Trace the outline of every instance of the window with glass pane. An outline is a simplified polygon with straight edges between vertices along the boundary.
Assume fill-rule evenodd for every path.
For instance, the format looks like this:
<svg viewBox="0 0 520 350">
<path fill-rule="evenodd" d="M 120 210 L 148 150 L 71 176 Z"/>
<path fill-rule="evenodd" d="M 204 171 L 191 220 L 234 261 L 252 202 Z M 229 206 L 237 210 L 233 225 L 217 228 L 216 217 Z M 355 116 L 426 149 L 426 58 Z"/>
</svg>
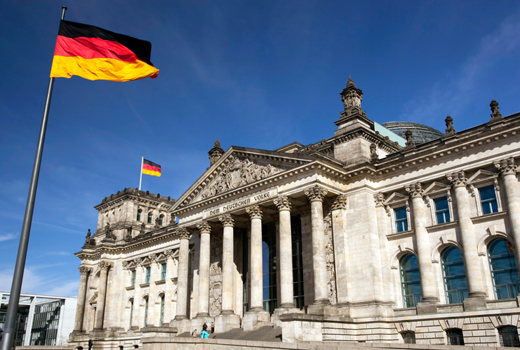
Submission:
<svg viewBox="0 0 520 350">
<path fill-rule="evenodd" d="M 266 311 L 272 314 L 277 306 L 277 280 L 276 275 L 277 271 L 276 248 L 276 229 L 274 223 L 263 225 L 262 233 L 263 231 L 262 240 L 263 238 L 262 246 L 263 294 L 263 306 Z"/>
<path fill-rule="evenodd" d="M 498 212 L 498 208 L 494 186 L 487 186 L 489 187 L 479 188 L 480 197 L 482 208 L 483 214 L 488 214 Z"/>
<path fill-rule="evenodd" d="M 402 333 L 402 336 L 405 344 L 416 344 L 415 332 L 413 331 L 407 331 Z"/>
<path fill-rule="evenodd" d="M 406 231 L 408 230 L 408 226 L 407 215 L 406 207 L 403 207 L 395 209 L 394 208 L 396 227 L 396 232 L 401 232 Z"/>
<path fill-rule="evenodd" d="M 457 247 L 448 247 L 442 254 L 442 262 L 447 304 L 462 303 L 464 299 L 468 297 L 468 291 L 465 268 L 462 253 Z"/>
<path fill-rule="evenodd" d="M 151 267 L 147 267 L 146 270 L 146 276 L 145 283 L 150 283 L 151 269 Z"/>
<path fill-rule="evenodd" d="M 449 329 L 446 331 L 447 335 L 448 345 L 464 345 L 464 341 L 462 329 L 455 328 L 453 329 Z"/>
<path fill-rule="evenodd" d="M 406 308 L 411 307 L 415 307 L 422 299 L 422 290 L 420 282 L 420 275 L 419 270 L 418 261 L 416 256 L 412 254 L 408 254 L 403 257 L 400 262 L 401 282 L 402 286 L 403 300 L 403 306 Z"/>
<path fill-rule="evenodd" d="M 161 264 L 161 280 L 165 280 L 166 279 L 166 275 L 167 265 L 168 264 L 165 263 Z"/>
<path fill-rule="evenodd" d="M 163 225 L 163 222 L 164 216 L 165 215 L 161 214 L 158 219 L 158 225 L 161 226 Z"/>
<path fill-rule="evenodd" d="M 302 247 L 301 227 L 301 223 L 300 216 L 296 216 L 291 218 L 292 242 L 292 251 L 293 257 L 292 261 L 293 269 L 293 287 L 294 303 L 296 308 L 302 309 L 304 305 L 304 297 L 303 274 Z"/>
<path fill-rule="evenodd" d="M 148 298 L 146 298 L 145 300 L 145 304 L 144 321 L 144 325 L 146 328 L 147 324 L 148 312 L 149 302 Z"/>
<path fill-rule="evenodd" d="M 136 271 L 134 270 L 132 270 L 131 273 L 131 286 L 135 286 L 136 275 Z"/>
<path fill-rule="evenodd" d="M 164 323 L 164 309 L 165 299 L 164 295 L 165 294 L 161 295 L 160 312 L 160 326 L 162 327 Z"/>
<path fill-rule="evenodd" d="M 142 210 L 140 209 L 139 208 L 137 212 L 137 216 L 136 220 L 138 221 L 142 220 L 141 219 Z"/>
<path fill-rule="evenodd" d="M 503 347 L 520 347 L 520 343 L 519 338 L 518 331 L 517 327 L 513 326 L 505 326 L 498 329 L 499 332 L 500 344 Z"/>
<path fill-rule="evenodd" d="M 149 212 L 148 215 L 147 219 L 147 223 L 150 224 L 152 223 L 152 212 Z"/>
<path fill-rule="evenodd" d="M 518 296 L 520 284 L 518 272 L 512 245 L 507 241 L 503 239 L 499 239 L 492 241 L 488 248 L 488 253 L 492 277 L 496 299 L 504 299 L 515 298 Z"/>
<path fill-rule="evenodd" d="M 450 222 L 450 216 L 447 197 L 441 197 L 443 198 L 434 199 L 435 207 L 435 212 L 437 220 L 437 224 L 440 224 Z"/>
</svg>

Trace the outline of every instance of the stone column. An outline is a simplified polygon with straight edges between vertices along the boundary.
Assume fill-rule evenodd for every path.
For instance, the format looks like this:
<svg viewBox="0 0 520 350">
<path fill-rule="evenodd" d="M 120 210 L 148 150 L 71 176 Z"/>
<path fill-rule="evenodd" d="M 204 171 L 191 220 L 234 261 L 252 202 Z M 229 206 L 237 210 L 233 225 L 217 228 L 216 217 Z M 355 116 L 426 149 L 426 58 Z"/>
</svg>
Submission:
<svg viewBox="0 0 520 350">
<path fill-rule="evenodd" d="M 251 220 L 250 258 L 251 293 L 250 300 L 251 300 L 250 311 L 264 311 L 263 304 L 263 281 L 262 258 L 262 212 L 258 204 L 245 209 L 250 216 Z"/>
<path fill-rule="evenodd" d="M 98 265 L 100 269 L 100 275 L 98 288 L 97 303 L 95 323 L 94 330 L 103 330 L 103 325 L 105 308 L 105 304 L 106 290 L 107 282 L 108 270 L 111 265 L 111 263 L 105 261 L 101 261 Z"/>
<path fill-rule="evenodd" d="M 431 251 L 428 233 L 426 229 L 427 216 L 426 206 L 423 197 L 423 191 L 421 183 L 409 184 L 405 189 L 409 193 L 412 200 L 414 223 L 414 229 L 415 233 L 422 291 L 423 296 L 422 301 L 417 307 L 418 313 L 422 313 L 420 310 L 424 304 L 437 304 L 439 300 L 438 296 L 437 283 L 435 278 L 431 260 Z M 436 312 L 436 307 L 424 311 L 424 313 Z"/>
<path fill-rule="evenodd" d="M 496 168 L 499 169 L 504 184 L 507 201 L 507 210 L 510 222 L 512 235 L 514 239 L 515 249 L 515 257 L 517 266 L 520 273 L 520 186 L 516 175 L 517 167 L 514 163 L 514 158 L 511 157 L 495 163 Z"/>
<path fill-rule="evenodd" d="M 222 268 L 223 272 L 222 279 L 222 309 L 221 314 L 224 315 L 234 314 L 233 305 L 233 279 L 234 247 L 234 220 L 230 214 L 227 214 L 219 217 L 219 219 L 222 223 L 224 227 L 223 230 L 223 247 Z"/>
<path fill-rule="evenodd" d="M 294 308 L 293 274 L 292 257 L 293 259 L 292 246 L 291 217 L 290 212 L 291 208 L 291 204 L 287 196 L 280 196 L 274 200 L 274 204 L 278 207 L 279 213 L 279 258 L 280 280 L 280 294 L 281 308 Z"/>
<path fill-rule="evenodd" d="M 338 306 L 345 306 L 348 302 L 348 280 L 349 276 L 348 272 L 347 257 L 349 249 L 347 238 L 347 220 L 346 216 L 347 202 L 347 195 L 339 195 L 333 204 L 332 209 L 332 227 L 333 231 L 334 253 L 336 273 L 337 296 Z"/>
<path fill-rule="evenodd" d="M 177 293 L 176 315 L 175 320 L 179 320 L 179 321 L 187 319 L 188 286 L 188 276 L 189 254 L 189 243 L 190 235 L 189 231 L 185 228 L 180 228 L 177 233 L 180 239 L 179 256 L 178 270 Z"/>
<path fill-rule="evenodd" d="M 314 276 L 314 305 L 324 305 L 329 304 L 328 293 L 328 286 L 326 266 L 325 247 L 326 243 L 324 233 L 323 206 L 323 199 L 327 193 L 326 189 L 316 184 L 315 186 L 305 189 L 304 193 L 308 196 L 311 203 L 311 229 L 312 243 Z"/>
<path fill-rule="evenodd" d="M 466 185 L 467 180 L 463 171 L 447 175 L 448 180 L 452 183 L 454 189 L 457 206 L 457 213 L 461 236 L 464 260 L 469 298 L 484 298 L 487 296 L 483 286 L 483 276 L 477 250 L 477 243 L 472 220 L 471 219 L 471 213 L 469 196 Z M 472 301 L 471 305 L 465 305 L 468 303 L 467 298 L 464 302 L 466 310 L 486 309 L 486 305 L 484 301 L 477 302 L 476 306 Z"/>
<path fill-rule="evenodd" d="M 205 221 L 200 222 L 197 226 L 200 232 L 200 244 L 199 267 L 199 278 L 198 301 L 198 310 L 197 317 L 209 317 L 209 297 L 210 275 L 210 240 L 211 226 Z"/>
<path fill-rule="evenodd" d="M 74 328 L 74 332 L 83 332 L 83 324 L 85 305 L 85 301 L 88 279 L 89 274 L 92 270 L 84 266 L 79 267 L 80 275 L 80 279 L 76 311 Z"/>
</svg>

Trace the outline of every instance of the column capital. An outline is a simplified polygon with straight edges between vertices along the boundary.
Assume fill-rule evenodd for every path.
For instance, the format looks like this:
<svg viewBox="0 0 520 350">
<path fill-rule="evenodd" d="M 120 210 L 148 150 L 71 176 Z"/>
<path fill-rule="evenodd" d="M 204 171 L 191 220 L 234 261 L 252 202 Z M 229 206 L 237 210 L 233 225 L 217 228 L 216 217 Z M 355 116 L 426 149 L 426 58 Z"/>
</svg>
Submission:
<svg viewBox="0 0 520 350">
<path fill-rule="evenodd" d="M 234 225 L 234 220 L 231 214 L 225 214 L 220 216 L 219 217 L 219 221 L 221 221 L 224 227 L 233 227 Z"/>
<path fill-rule="evenodd" d="M 168 257 L 173 257 L 174 254 L 174 250 L 172 249 L 168 249 L 164 251 L 163 253 L 166 257 L 170 258 Z"/>
<path fill-rule="evenodd" d="M 112 263 L 107 261 L 101 261 L 98 264 L 98 268 L 99 266 L 100 270 L 108 270 L 108 268 L 112 266 Z"/>
<path fill-rule="evenodd" d="M 337 210 L 346 209 L 347 205 L 347 195 L 343 194 L 339 195 L 338 195 L 332 205 L 332 210 Z"/>
<path fill-rule="evenodd" d="M 279 211 L 290 211 L 292 205 L 288 197 L 284 195 L 279 195 L 278 197 L 274 199 L 274 203 L 277 207 Z"/>
<path fill-rule="evenodd" d="M 376 207 L 384 207 L 384 202 L 385 198 L 383 193 L 378 192 L 373 195 L 374 196 L 374 200 L 376 205 Z"/>
<path fill-rule="evenodd" d="M 409 184 L 405 186 L 405 189 L 409 194 L 411 198 L 421 198 L 423 197 L 423 193 L 424 191 L 420 182 L 416 182 L 418 183 Z"/>
<path fill-rule="evenodd" d="M 254 205 L 247 208 L 246 207 L 246 212 L 249 214 L 251 219 L 261 219 L 263 213 L 261 209 L 258 205 Z"/>
<path fill-rule="evenodd" d="M 465 187 L 467 184 L 467 179 L 463 170 L 458 172 L 456 172 L 449 174 L 446 175 L 448 180 L 451 182 L 453 187 Z"/>
<path fill-rule="evenodd" d="M 324 188 L 318 185 L 316 185 L 305 189 L 304 192 L 309 198 L 310 202 L 318 201 L 322 202 L 324 198 L 328 191 Z"/>
<path fill-rule="evenodd" d="M 211 227 L 209 223 L 205 220 L 202 220 L 198 225 L 197 223 L 197 227 L 202 235 L 204 233 L 210 234 L 211 232 Z"/>
<path fill-rule="evenodd" d="M 184 227 L 177 229 L 177 234 L 181 240 L 186 239 L 187 241 L 190 237 L 191 236 L 189 231 Z"/>
<path fill-rule="evenodd" d="M 91 269 L 85 266 L 80 266 L 78 269 L 81 275 L 85 275 L 89 273 L 90 271 L 91 273 Z"/>
<path fill-rule="evenodd" d="M 494 162 L 495 167 L 498 169 L 502 176 L 505 175 L 515 175 L 517 171 L 517 167 L 514 163 L 514 159 L 515 158 L 511 157 L 509 158 Z"/>
</svg>

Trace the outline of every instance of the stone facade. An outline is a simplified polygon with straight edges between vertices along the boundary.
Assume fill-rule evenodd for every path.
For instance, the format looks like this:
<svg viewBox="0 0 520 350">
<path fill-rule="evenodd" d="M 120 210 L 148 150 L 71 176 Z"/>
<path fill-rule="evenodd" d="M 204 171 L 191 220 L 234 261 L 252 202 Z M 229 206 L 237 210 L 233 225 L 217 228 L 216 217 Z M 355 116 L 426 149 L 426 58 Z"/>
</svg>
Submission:
<svg viewBox="0 0 520 350">
<path fill-rule="evenodd" d="M 361 107 L 362 92 L 350 78 L 341 94 L 344 110 L 335 124 L 339 127 L 331 138 L 306 146 L 295 142 L 273 151 L 233 147 L 224 152 L 217 140 L 210 152 L 210 168 L 177 200 L 129 189 L 105 199 L 97 208 L 100 213 L 97 231 L 88 237 L 82 251 L 76 254 L 82 260 L 78 311 L 71 343 L 82 347 L 91 334 L 99 338 L 106 348 L 139 344 L 164 337 L 175 343 L 176 335 L 203 329 L 201 325 L 214 323 L 216 334 L 238 328 L 253 330 L 266 325 L 281 326 L 284 343 L 307 341 L 390 343 L 497 345 L 514 341 L 520 313 L 518 294 L 520 253 L 520 186 L 515 162 L 520 161 L 520 113 L 502 118 L 496 101 L 491 102 L 491 120 L 471 129 L 455 132 L 453 118 L 448 117 L 445 137 L 422 144 L 412 142 L 381 135 Z"/>
</svg>

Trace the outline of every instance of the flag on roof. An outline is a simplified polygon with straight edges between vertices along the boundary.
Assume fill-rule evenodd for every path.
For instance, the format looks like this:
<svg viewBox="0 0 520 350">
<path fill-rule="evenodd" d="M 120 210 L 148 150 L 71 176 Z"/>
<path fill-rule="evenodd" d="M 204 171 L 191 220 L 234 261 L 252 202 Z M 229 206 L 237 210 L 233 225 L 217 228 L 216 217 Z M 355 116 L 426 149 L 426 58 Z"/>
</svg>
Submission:
<svg viewBox="0 0 520 350">
<path fill-rule="evenodd" d="M 151 52 L 151 43 L 128 36 L 116 33 L 93 26 L 61 20 L 51 71 L 51 78 L 61 77 L 68 78 L 75 75 L 91 80 L 130 81 L 149 77 L 156 78 L 159 70 L 154 67 L 150 60 Z"/>
<path fill-rule="evenodd" d="M 146 159 L 143 159 L 143 166 L 142 173 L 144 174 L 161 177 L 161 166 L 157 164 Z"/>
</svg>

